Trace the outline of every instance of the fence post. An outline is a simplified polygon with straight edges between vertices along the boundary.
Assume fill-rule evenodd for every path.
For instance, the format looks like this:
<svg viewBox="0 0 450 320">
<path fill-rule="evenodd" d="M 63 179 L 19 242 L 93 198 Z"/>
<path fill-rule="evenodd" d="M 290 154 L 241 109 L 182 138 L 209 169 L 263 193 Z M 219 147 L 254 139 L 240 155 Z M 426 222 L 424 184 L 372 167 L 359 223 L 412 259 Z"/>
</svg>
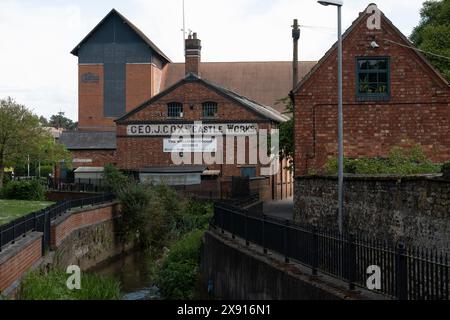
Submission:
<svg viewBox="0 0 450 320">
<path fill-rule="evenodd" d="M 3 229 L 2 231 L 0 227 L 0 253 L 2 250 L 2 241 Z"/>
<path fill-rule="evenodd" d="M 245 212 L 245 236 L 246 246 L 249 246 L 250 245 L 248 237 L 248 214 L 249 216 L 247 209 Z"/>
<path fill-rule="evenodd" d="M 317 276 L 318 274 L 318 253 L 319 255 L 318 248 L 318 244 L 319 240 L 318 233 L 318 227 L 316 226 L 313 227 L 312 242 L 312 274 L 313 276 Z"/>
<path fill-rule="evenodd" d="M 405 247 L 403 243 L 399 243 L 397 247 L 396 254 L 396 264 L 395 268 L 396 282 L 396 295 L 399 300 L 407 300 L 407 281 L 408 277 L 407 272 L 407 260 Z"/>
<path fill-rule="evenodd" d="M 266 216 L 267 215 L 263 214 L 262 221 L 262 239 L 263 253 L 266 254 L 267 254 L 266 242 L 265 229 Z"/>
<path fill-rule="evenodd" d="M 224 214 L 222 209 L 220 210 L 221 222 L 221 233 L 224 234 Z"/>
<path fill-rule="evenodd" d="M 288 252 L 288 244 L 289 246 L 288 239 L 288 235 L 289 231 L 288 229 L 291 221 L 287 220 L 285 222 L 285 225 L 283 229 L 284 231 L 284 247 L 285 259 L 285 263 L 289 263 L 290 262 Z"/>
<path fill-rule="evenodd" d="M 16 226 L 15 219 L 12 223 L 12 231 L 13 235 L 12 236 L 12 240 L 11 244 L 14 244 L 15 242 L 15 224 Z"/>
<path fill-rule="evenodd" d="M 233 241 L 235 239 L 235 235 L 234 222 L 235 218 L 234 220 L 235 213 L 233 212 L 235 211 L 231 212 L 231 231 L 230 229 Z"/>
<path fill-rule="evenodd" d="M 350 233 L 348 237 L 348 242 L 347 240 L 348 248 L 347 256 L 348 262 L 347 260 L 348 266 L 348 280 L 349 288 L 350 292 L 355 290 L 355 286 L 356 264 L 356 248 L 355 237 L 353 233 Z"/>
</svg>

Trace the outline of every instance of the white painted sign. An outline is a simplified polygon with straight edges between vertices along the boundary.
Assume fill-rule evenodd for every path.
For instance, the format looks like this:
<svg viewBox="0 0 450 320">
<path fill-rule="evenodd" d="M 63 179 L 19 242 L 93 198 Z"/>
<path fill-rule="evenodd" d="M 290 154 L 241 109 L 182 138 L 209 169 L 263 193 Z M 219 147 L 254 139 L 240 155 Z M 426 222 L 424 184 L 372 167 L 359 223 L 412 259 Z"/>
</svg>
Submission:
<svg viewBox="0 0 450 320">
<path fill-rule="evenodd" d="M 257 135 L 258 125 L 254 123 L 239 123 L 219 124 L 213 123 L 215 124 L 145 124 L 127 125 L 127 135 L 132 136 L 170 136 L 174 134 L 187 135 L 192 135 L 196 134 L 203 135 Z"/>
<path fill-rule="evenodd" d="M 91 159 L 82 159 L 77 158 L 73 159 L 73 162 L 76 163 L 91 163 L 94 161 Z"/>
<path fill-rule="evenodd" d="M 167 153 L 178 152 L 216 152 L 217 148 L 217 140 L 213 137 L 205 137 L 201 138 L 187 138 L 171 139 L 173 138 L 164 139 L 163 152 Z"/>
</svg>

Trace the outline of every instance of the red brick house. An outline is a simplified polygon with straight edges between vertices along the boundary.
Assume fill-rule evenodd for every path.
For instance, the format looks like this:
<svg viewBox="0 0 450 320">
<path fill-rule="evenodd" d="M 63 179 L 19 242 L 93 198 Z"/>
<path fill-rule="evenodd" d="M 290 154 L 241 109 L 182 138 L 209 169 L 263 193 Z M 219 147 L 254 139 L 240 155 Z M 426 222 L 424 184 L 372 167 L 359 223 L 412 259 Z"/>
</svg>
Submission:
<svg viewBox="0 0 450 320">
<path fill-rule="evenodd" d="M 345 156 L 350 158 L 369 157 L 386 157 L 393 146 L 406 146 L 419 143 L 434 162 L 442 162 L 450 159 L 450 84 L 436 71 L 419 51 L 412 49 L 412 45 L 385 15 L 381 13 L 381 29 L 370 30 L 367 25 L 367 21 L 372 14 L 365 10 L 353 23 L 343 36 L 343 93 L 344 115 L 344 140 Z M 329 157 L 337 155 L 337 45 L 335 44 L 301 81 L 291 95 L 295 104 L 295 154 L 296 166 L 295 175 L 299 176 L 314 172 L 320 172 Z"/>
<path fill-rule="evenodd" d="M 193 36 L 186 40 L 186 63 L 173 63 L 159 48 L 128 20 L 114 9 L 80 42 L 71 53 L 78 57 L 79 67 L 79 132 L 64 133 L 61 140 L 73 154 L 74 168 L 101 167 L 109 163 L 115 164 L 122 170 L 133 173 L 143 180 L 163 175 L 178 184 L 182 181 L 198 182 L 198 178 L 216 182 L 229 179 L 233 176 L 249 175 L 253 177 L 261 177 L 260 166 L 233 164 L 206 166 L 173 166 L 167 147 L 169 134 L 145 134 L 145 128 L 169 128 L 174 125 L 192 125 L 196 120 L 211 126 L 248 125 L 263 129 L 272 129 L 287 118 L 279 112 L 284 111 L 284 105 L 276 102 L 288 95 L 292 85 L 292 62 L 201 62 L 201 49 L 200 40 Z M 269 182 L 267 194 L 273 198 L 282 198 L 292 195 L 292 175 L 283 169 L 276 177 L 264 177 Z M 299 62 L 300 77 L 311 69 L 315 62 Z M 139 134 L 139 130 L 144 130 L 144 134 Z M 137 134 L 132 133 L 136 128 Z"/>
</svg>

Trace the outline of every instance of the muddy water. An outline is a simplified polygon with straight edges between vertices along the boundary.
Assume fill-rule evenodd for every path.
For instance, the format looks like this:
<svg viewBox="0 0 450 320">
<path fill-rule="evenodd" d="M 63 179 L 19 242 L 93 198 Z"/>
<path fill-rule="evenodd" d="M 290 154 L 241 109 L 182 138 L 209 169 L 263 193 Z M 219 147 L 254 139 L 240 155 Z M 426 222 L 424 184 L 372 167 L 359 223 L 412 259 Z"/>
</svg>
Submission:
<svg viewBox="0 0 450 320">
<path fill-rule="evenodd" d="M 138 251 L 115 258 L 99 265 L 89 271 L 99 275 L 112 277 L 120 281 L 123 294 L 122 300 L 157 300 L 161 299 L 159 290 L 155 285 L 151 271 L 154 267 L 154 263 L 155 259 L 152 259 L 150 255 L 139 251 Z"/>
</svg>

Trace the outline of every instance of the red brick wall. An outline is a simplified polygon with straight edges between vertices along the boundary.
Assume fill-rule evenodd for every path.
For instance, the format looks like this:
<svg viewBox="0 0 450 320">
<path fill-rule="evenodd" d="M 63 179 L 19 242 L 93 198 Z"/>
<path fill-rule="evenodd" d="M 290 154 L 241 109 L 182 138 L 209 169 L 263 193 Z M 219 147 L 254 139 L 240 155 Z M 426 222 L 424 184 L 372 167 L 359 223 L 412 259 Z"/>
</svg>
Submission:
<svg viewBox="0 0 450 320">
<path fill-rule="evenodd" d="M 104 95 L 103 91 L 104 85 L 104 75 L 102 63 L 97 65 L 79 65 L 79 106 L 78 110 L 79 124 L 79 130 L 99 131 L 103 130 L 107 131 L 114 130 L 115 126 L 114 119 L 104 117 Z M 98 76 L 99 79 L 98 83 L 89 82 L 85 84 L 82 80 L 84 73 L 92 73 Z"/>
<path fill-rule="evenodd" d="M 86 166 L 95 167 L 103 167 L 107 164 L 112 164 L 117 163 L 116 154 L 116 150 L 73 150 L 71 152 L 73 159 L 83 159 L 87 160 L 90 159 L 93 161 L 89 163 L 85 163 L 79 162 L 74 161 L 73 166 L 76 167 Z"/>
<path fill-rule="evenodd" d="M 152 104 L 128 118 L 127 121 L 171 121 L 167 116 L 167 104 L 170 102 L 177 102 L 188 101 L 189 103 L 184 105 L 184 121 L 201 121 L 202 117 L 202 102 L 213 101 L 218 103 L 218 117 L 213 120 L 218 123 L 225 121 L 235 121 L 239 122 L 246 121 L 250 123 L 254 121 L 258 122 L 262 120 L 260 116 L 242 106 L 232 102 L 226 98 L 198 83 L 188 83 L 181 86 Z M 127 124 L 119 124 L 117 130 L 117 155 L 120 169 L 134 170 L 150 166 L 167 166 L 172 164 L 171 158 L 171 154 L 163 152 L 163 137 L 126 137 L 126 130 Z M 235 175 L 240 175 L 240 169 L 234 165 L 214 165 L 211 169 L 217 169 L 222 171 L 224 175 L 230 176 Z M 260 128 L 264 128 L 268 129 L 272 127 L 271 123 L 266 122 L 264 123 L 258 123 Z M 189 104 L 195 105 L 193 110 L 190 110 Z M 225 151 L 223 156 L 226 157 Z"/>
<path fill-rule="evenodd" d="M 65 218 L 61 221 L 56 221 L 52 224 L 50 232 L 51 232 L 51 245 L 53 248 L 58 246 L 64 239 L 67 236 L 77 229 L 96 224 L 113 219 L 117 216 L 118 212 L 118 204 L 111 205 L 110 203 L 106 205 L 97 207 L 93 209 L 87 209 L 83 211 L 76 212 Z"/>
<path fill-rule="evenodd" d="M 366 19 L 363 19 L 343 41 L 343 90 L 344 112 L 344 138 L 345 156 L 354 158 L 366 156 L 370 157 L 387 156 L 392 147 L 417 143 L 421 145 L 431 159 L 437 162 L 448 160 L 450 156 L 450 87 L 439 77 L 430 68 L 413 50 L 385 41 L 386 39 L 400 43 L 404 42 L 392 26 L 383 18 L 382 29 L 371 31 L 366 28 Z M 321 170 L 329 157 L 337 155 L 337 54 L 335 49 L 321 64 L 316 71 L 303 84 L 295 94 L 296 114 L 295 112 L 296 175 L 302 175 Z M 356 59 L 360 56 L 390 56 L 391 98 L 385 102 L 358 102 L 356 98 Z M 380 45 L 379 49 L 374 50 L 369 47 L 373 38 Z"/>
<path fill-rule="evenodd" d="M 10 287 L 14 282 L 22 277 L 42 256 L 42 241 L 41 237 L 37 237 L 35 240 L 27 244 L 24 248 L 7 260 L 0 264 L 0 293 Z"/>
<path fill-rule="evenodd" d="M 144 102 L 150 99 L 152 95 L 152 64 L 126 64 L 126 111 L 128 112 L 132 110 L 137 107 Z"/>
</svg>

